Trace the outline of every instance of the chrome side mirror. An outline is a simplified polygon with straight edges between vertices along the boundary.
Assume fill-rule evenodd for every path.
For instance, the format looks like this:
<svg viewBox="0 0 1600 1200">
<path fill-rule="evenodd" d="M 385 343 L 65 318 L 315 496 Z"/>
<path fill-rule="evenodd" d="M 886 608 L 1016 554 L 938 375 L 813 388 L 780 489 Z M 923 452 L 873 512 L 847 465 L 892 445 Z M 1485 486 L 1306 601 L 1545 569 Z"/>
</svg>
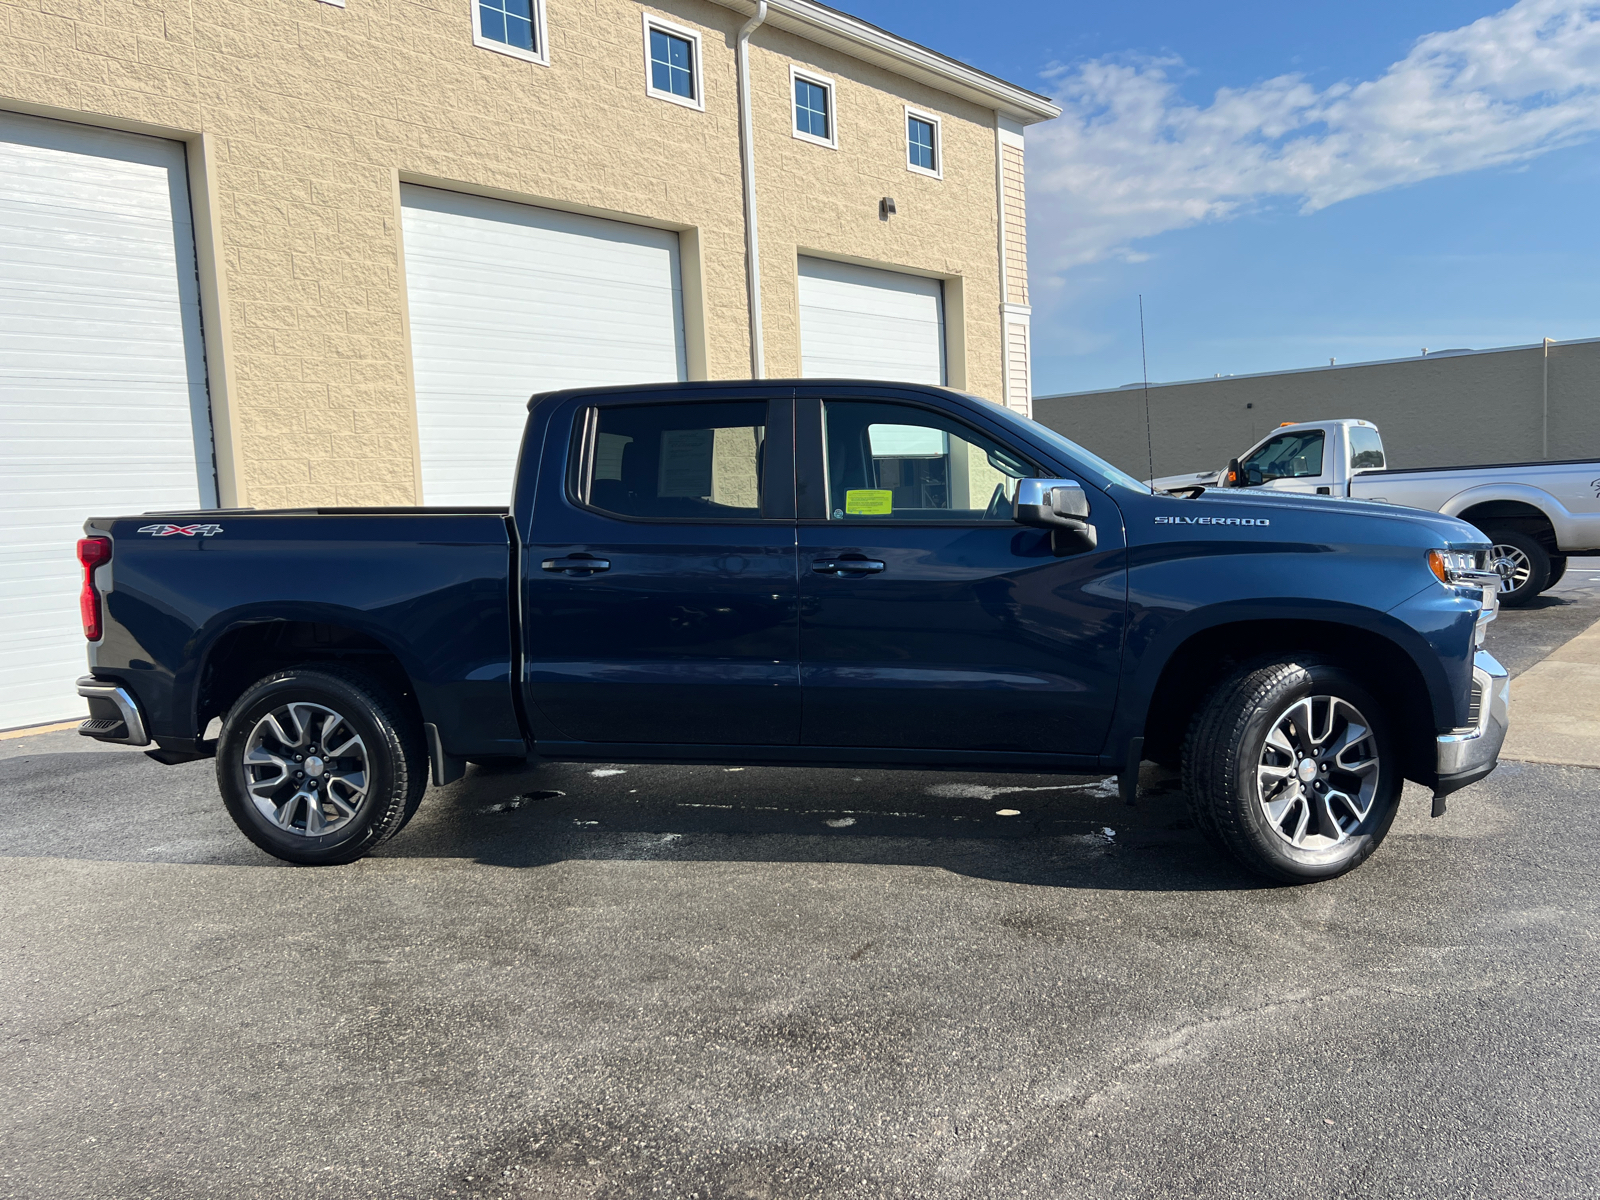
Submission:
<svg viewBox="0 0 1600 1200">
<path fill-rule="evenodd" d="M 1060 556 L 1095 548 L 1097 544 L 1096 529 L 1088 521 L 1090 510 L 1087 495 L 1080 484 L 1068 479 L 1020 479 L 1013 505 L 1013 519 L 1020 524 L 1047 529 L 1051 532 L 1053 553 Z"/>
</svg>

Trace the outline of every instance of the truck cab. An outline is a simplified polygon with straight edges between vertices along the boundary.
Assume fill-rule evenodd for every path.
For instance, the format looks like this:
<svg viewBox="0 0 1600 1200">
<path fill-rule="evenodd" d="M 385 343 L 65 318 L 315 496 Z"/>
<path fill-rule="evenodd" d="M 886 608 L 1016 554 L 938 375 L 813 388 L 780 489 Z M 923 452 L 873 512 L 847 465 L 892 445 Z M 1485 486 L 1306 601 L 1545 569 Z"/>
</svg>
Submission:
<svg viewBox="0 0 1600 1200">
<path fill-rule="evenodd" d="M 1382 470 L 1387 466 L 1381 436 L 1375 424 L 1358 418 L 1284 424 L 1260 440 L 1236 461 L 1216 471 L 1160 478 L 1151 481 L 1158 490 L 1169 490 L 1216 485 L 1236 468 L 1235 486 L 1262 487 L 1280 491 L 1337 496 L 1349 495 L 1349 481 L 1364 471 Z"/>
</svg>

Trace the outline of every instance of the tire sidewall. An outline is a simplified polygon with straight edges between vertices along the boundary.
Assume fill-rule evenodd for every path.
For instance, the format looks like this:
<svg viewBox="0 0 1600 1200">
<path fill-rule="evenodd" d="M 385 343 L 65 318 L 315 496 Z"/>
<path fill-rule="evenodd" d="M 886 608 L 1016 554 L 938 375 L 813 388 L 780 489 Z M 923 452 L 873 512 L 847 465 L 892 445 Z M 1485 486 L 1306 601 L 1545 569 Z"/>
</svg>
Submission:
<svg viewBox="0 0 1600 1200">
<path fill-rule="evenodd" d="M 359 855 L 380 839 L 395 790 L 393 735 L 376 716 L 371 699 L 342 679 L 319 672 L 282 672 L 249 688 L 228 714 L 217 748 L 218 781 L 225 805 L 243 832 L 258 846 L 277 857 L 305 864 L 342 862 Z M 265 818 L 250 797 L 243 758 L 251 731 L 264 715 L 293 701 L 319 704 L 340 714 L 361 737 L 368 753 L 368 789 L 354 820 L 334 833 L 313 837 L 287 833 Z"/>
<path fill-rule="evenodd" d="M 1328 878 L 1353 869 L 1373 853 L 1393 823 L 1403 785 L 1398 748 L 1386 713 L 1374 697 L 1345 671 L 1328 665 L 1307 664 L 1257 698 L 1255 710 L 1244 729 L 1234 766 L 1235 794 L 1242 814 L 1241 829 L 1256 855 L 1267 861 L 1280 877 L 1309 881 Z M 1352 836 L 1335 846 L 1314 850 L 1294 848 L 1273 830 L 1260 803 L 1256 773 L 1269 731 L 1290 705 L 1310 695 L 1330 695 L 1350 702 L 1368 719 L 1379 749 L 1379 780 L 1370 811 Z"/>
</svg>

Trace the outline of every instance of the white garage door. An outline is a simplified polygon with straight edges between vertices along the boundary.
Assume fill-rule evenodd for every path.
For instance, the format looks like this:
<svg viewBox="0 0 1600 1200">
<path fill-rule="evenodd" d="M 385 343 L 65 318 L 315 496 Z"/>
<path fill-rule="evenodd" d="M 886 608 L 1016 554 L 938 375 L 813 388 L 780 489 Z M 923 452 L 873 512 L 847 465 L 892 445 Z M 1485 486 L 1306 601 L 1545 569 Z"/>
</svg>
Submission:
<svg viewBox="0 0 1600 1200">
<path fill-rule="evenodd" d="M 86 517 L 216 505 L 196 272 L 184 153 L 179 143 L 0 113 L 0 614 L 0 730 L 72 717 L 85 708 L 72 685 L 87 669 L 77 603 L 79 572 L 73 549 Z"/>
<path fill-rule="evenodd" d="M 406 275 L 425 503 L 434 504 L 507 504 L 529 399 L 535 393 L 565 387 L 673 381 L 686 378 L 678 236 L 673 232 L 409 185 L 402 192 Z"/>
<path fill-rule="evenodd" d="M 805 377 L 848 377 L 942 385 L 945 381 L 945 347 L 941 281 L 933 279 L 802 256 L 799 262 L 799 296 L 802 372 Z"/>
</svg>

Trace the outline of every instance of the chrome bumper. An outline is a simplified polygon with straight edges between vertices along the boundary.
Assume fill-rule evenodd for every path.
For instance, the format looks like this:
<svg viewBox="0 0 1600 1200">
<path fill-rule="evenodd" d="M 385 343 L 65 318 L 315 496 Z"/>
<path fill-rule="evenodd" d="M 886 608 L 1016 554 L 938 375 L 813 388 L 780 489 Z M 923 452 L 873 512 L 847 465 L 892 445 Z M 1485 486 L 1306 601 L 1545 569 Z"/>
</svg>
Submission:
<svg viewBox="0 0 1600 1200">
<path fill-rule="evenodd" d="M 151 743 L 137 700 L 123 687 L 114 682 L 100 680 L 90 676 L 77 680 L 77 694 L 89 700 L 90 717 L 79 725 L 78 731 L 81 735 L 112 743 L 143 746 Z"/>
<path fill-rule="evenodd" d="M 1475 656 L 1473 672 L 1474 690 L 1480 697 L 1478 720 L 1475 726 L 1455 730 L 1437 738 L 1437 771 L 1440 787 L 1446 792 L 1475 781 L 1494 767 L 1509 726 L 1509 676 L 1505 668 L 1487 652 L 1479 650 Z"/>
</svg>

